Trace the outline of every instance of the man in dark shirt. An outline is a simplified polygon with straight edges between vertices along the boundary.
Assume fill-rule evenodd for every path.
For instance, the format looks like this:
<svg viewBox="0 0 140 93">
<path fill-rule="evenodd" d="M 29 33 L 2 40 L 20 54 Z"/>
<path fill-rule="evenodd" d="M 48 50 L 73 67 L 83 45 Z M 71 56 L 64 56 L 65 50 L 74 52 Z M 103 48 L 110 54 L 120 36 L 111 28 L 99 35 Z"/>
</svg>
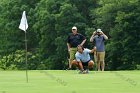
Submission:
<svg viewBox="0 0 140 93">
<path fill-rule="evenodd" d="M 70 56 L 69 61 L 69 68 L 67 69 L 71 69 L 71 66 L 72 62 L 75 58 L 75 54 L 77 50 L 77 46 L 79 45 L 83 46 L 86 41 L 86 40 L 85 36 L 81 35 L 83 34 L 77 33 L 77 27 L 73 26 L 75 27 L 72 27 L 72 33 L 70 34 L 69 35 L 67 39 L 67 43 L 68 51 Z"/>
</svg>

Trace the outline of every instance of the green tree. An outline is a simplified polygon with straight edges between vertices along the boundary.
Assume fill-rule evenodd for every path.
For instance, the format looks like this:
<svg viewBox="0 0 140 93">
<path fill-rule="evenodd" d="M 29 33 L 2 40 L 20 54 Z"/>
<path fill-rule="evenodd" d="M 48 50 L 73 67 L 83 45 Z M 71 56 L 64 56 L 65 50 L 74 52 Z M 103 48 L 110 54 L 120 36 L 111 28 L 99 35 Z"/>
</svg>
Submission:
<svg viewBox="0 0 140 93">
<path fill-rule="evenodd" d="M 137 55 L 139 54 L 138 50 L 139 40 L 139 25 L 138 27 L 139 21 L 136 19 L 139 19 L 139 4 L 138 0 L 100 0 L 99 4 L 100 6 L 96 11 L 97 15 L 96 16 L 96 22 L 99 27 L 102 27 L 103 31 L 105 31 L 105 33 L 109 33 L 110 37 L 110 39 L 106 46 L 107 50 L 107 59 L 109 66 L 110 64 L 111 69 L 134 69 L 136 64 L 140 64 L 138 63 L 138 59 L 139 59 Z"/>
<path fill-rule="evenodd" d="M 28 32 L 30 35 L 28 41 L 29 47 L 28 47 L 30 51 L 31 51 L 34 46 L 35 48 L 35 43 L 31 43 L 33 42 L 36 42 L 35 37 L 32 35 L 34 35 L 34 31 L 32 31 L 31 27 L 32 28 L 30 24 L 32 24 L 32 22 L 30 22 L 31 17 L 30 17 L 30 14 L 32 14 L 34 6 L 35 8 L 36 2 L 37 4 L 39 0 L 34 0 L 34 2 L 30 1 L 26 1 L 26 2 L 22 0 L 1 0 L 0 5 L 0 22 L 1 20 L 0 25 L 0 30 L 1 28 L 0 33 L 1 31 L 0 39 L 0 55 L 2 56 L 0 56 L 2 59 L 5 55 L 6 59 L 6 63 L 8 60 L 8 56 L 13 53 L 17 53 L 14 51 L 19 50 L 23 50 L 24 48 L 24 32 L 19 30 L 18 28 L 22 14 L 22 12 L 26 10 L 27 11 L 27 15 L 29 15 L 29 16 L 27 16 L 29 23 L 29 27 L 27 34 Z M 33 32 L 31 34 L 29 32 L 31 31 Z"/>
</svg>

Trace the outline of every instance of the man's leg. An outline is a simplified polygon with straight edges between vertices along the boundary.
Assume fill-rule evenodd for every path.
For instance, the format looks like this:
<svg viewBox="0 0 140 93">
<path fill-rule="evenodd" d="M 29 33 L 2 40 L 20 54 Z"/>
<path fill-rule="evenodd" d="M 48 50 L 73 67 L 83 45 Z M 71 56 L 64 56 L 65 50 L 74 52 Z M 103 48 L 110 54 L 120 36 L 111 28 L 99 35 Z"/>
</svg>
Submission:
<svg viewBox="0 0 140 93">
<path fill-rule="evenodd" d="M 101 52 L 100 55 L 100 59 L 102 71 L 104 71 L 105 65 L 104 60 L 105 56 L 105 52 Z"/>
<path fill-rule="evenodd" d="M 71 64 L 71 66 L 75 66 L 79 68 L 78 62 L 75 60 L 73 60 Z"/>
<path fill-rule="evenodd" d="M 103 72 L 104 70 L 105 65 L 104 61 L 101 61 L 101 66 Z"/>
<path fill-rule="evenodd" d="M 95 51 L 94 52 L 94 62 L 97 62 L 97 54 L 96 47 L 94 47 Z"/>
<path fill-rule="evenodd" d="M 94 57 L 95 67 L 95 72 L 97 69 L 97 55 L 98 54 L 94 53 Z"/>
<path fill-rule="evenodd" d="M 82 62 L 78 62 L 77 61 L 78 65 L 80 71 L 79 74 L 83 74 L 83 70 L 84 71 Z"/>
<path fill-rule="evenodd" d="M 72 64 L 72 59 L 69 59 L 69 67 L 71 70 Z"/>
<path fill-rule="evenodd" d="M 100 61 L 97 61 L 97 68 L 99 72 L 100 70 Z"/>
<path fill-rule="evenodd" d="M 72 66 L 75 66 L 79 68 L 80 72 L 78 73 L 82 74 L 82 73 L 84 69 L 83 70 L 83 66 L 82 62 L 78 62 L 75 60 L 72 61 Z"/>
<path fill-rule="evenodd" d="M 93 54 L 94 58 L 95 66 L 95 71 L 97 71 L 97 54 L 96 47 L 94 45 L 94 50 L 95 50 Z"/>
<path fill-rule="evenodd" d="M 75 58 L 75 54 L 77 50 L 76 48 L 71 48 L 70 50 L 70 54 L 69 65 L 70 70 L 72 66 L 72 62 Z"/>
<path fill-rule="evenodd" d="M 97 52 L 97 57 L 96 55 L 97 61 L 97 70 L 100 71 L 100 59 L 99 52 Z"/>
<path fill-rule="evenodd" d="M 85 67 L 87 68 L 83 69 L 84 70 L 83 74 L 89 73 L 89 69 L 92 69 L 93 67 L 94 62 L 91 60 L 89 61 L 81 64 Z"/>
<path fill-rule="evenodd" d="M 79 69 L 82 71 L 83 71 L 83 67 L 82 62 L 78 62 Z"/>
<path fill-rule="evenodd" d="M 92 69 L 93 67 L 94 62 L 91 60 L 89 62 L 85 63 L 85 66 L 87 66 L 87 68 L 84 73 L 89 73 L 89 69 Z"/>
<path fill-rule="evenodd" d="M 88 63 L 88 69 L 92 69 L 94 64 L 94 63 L 91 59 Z"/>
</svg>

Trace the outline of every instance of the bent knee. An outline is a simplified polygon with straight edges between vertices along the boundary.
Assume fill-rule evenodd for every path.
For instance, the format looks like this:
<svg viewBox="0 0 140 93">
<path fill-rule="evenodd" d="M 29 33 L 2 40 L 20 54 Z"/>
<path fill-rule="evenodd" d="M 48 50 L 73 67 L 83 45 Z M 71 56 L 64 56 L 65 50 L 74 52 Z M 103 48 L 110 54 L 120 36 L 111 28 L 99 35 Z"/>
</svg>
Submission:
<svg viewBox="0 0 140 93">
<path fill-rule="evenodd" d="M 95 64 L 93 63 L 95 62 L 91 60 L 88 64 L 91 65 Z"/>
<path fill-rule="evenodd" d="M 72 63 L 73 65 L 77 65 L 78 64 L 76 60 L 73 60 Z"/>
</svg>

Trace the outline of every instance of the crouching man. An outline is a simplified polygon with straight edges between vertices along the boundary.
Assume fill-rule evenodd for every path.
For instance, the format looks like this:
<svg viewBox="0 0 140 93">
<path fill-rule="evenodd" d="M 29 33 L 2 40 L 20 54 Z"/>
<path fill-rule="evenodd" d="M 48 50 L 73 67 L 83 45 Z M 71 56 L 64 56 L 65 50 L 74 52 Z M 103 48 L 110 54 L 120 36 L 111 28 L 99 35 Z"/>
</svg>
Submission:
<svg viewBox="0 0 140 93">
<path fill-rule="evenodd" d="M 89 69 L 92 69 L 93 67 L 94 62 L 91 60 L 89 53 L 93 53 L 95 50 L 96 49 L 89 50 L 91 49 L 84 48 L 83 46 L 79 45 L 77 47 L 77 51 L 75 55 L 75 57 L 76 59 L 72 61 L 72 65 L 76 65 L 79 69 L 80 70 L 79 74 L 89 73 Z M 85 70 L 84 67 L 87 67 Z"/>
</svg>

